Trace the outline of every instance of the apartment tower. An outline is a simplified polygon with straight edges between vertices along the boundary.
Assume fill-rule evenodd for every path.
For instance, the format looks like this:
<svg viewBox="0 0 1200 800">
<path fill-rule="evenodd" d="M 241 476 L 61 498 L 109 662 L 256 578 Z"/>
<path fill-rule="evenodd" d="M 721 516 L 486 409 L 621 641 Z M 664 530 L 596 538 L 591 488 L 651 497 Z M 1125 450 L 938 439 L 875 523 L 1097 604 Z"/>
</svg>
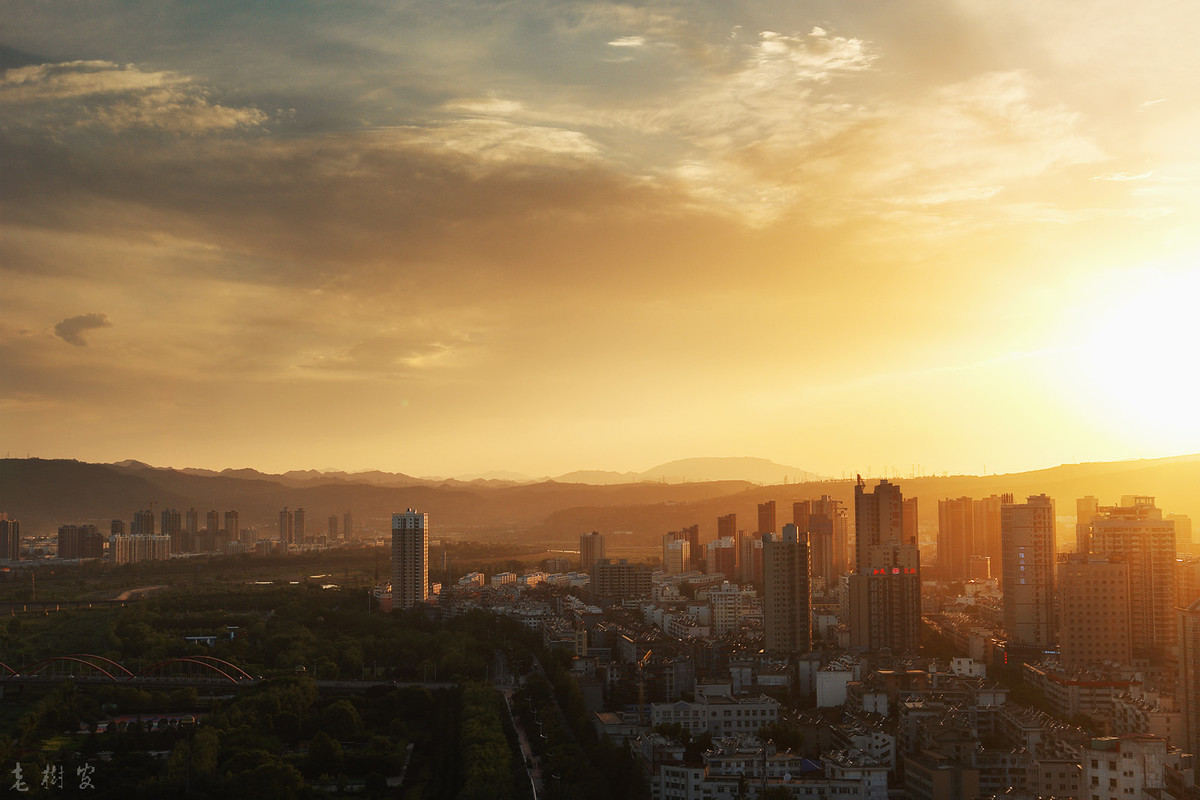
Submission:
<svg viewBox="0 0 1200 800">
<path fill-rule="evenodd" d="M 392 514 L 392 609 L 410 609 L 428 600 L 428 577 L 429 543 L 428 514 L 409 508 L 405 512 Z"/>
<path fill-rule="evenodd" d="M 809 546 L 807 534 L 800 531 L 795 524 L 786 524 L 783 529 L 782 539 L 776 539 L 768 532 L 762 534 L 764 569 L 764 649 L 767 654 L 798 655 L 811 650 L 811 599 L 809 575 Z"/>
<path fill-rule="evenodd" d="M 1053 500 L 1044 494 L 1029 497 L 1027 503 L 1001 505 L 1003 621 L 1007 636 L 1019 644 L 1049 648 L 1056 640 L 1055 587 L 1056 549 L 1055 544 L 1055 510 Z"/>
<path fill-rule="evenodd" d="M 850 578 L 850 644 L 853 649 L 878 654 L 886 650 L 894 656 L 919 648 L 920 620 L 920 559 L 913 526 L 908 526 L 910 542 L 905 538 L 904 501 L 898 486 L 882 479 L 873 492 L 868 492 L 860 476 L 855 489 L 856 552 L 855 569 Z"/>
</svg>

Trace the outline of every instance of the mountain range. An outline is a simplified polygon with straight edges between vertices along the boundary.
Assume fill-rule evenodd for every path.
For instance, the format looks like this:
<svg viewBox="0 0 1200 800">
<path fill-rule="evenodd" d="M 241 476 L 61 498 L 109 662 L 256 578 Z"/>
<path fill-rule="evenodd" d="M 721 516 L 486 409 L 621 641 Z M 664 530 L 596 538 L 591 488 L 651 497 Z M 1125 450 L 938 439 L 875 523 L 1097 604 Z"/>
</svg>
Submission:
<svg viewBox="0 0 1200 800">
<path fill-rule="evenodd" d="M 109 519 L 130 520 L 138 509 L 238 510 L 242 527 L 255 526 L 263 536 L 275 536 L 279 509 L 304 507 L 310 530 L 324 532 L 328 516 L 352 512 L 358 529 L 386 533 L 392 512 L 410 507 L 429 512 L 434 534 L 476 539 L 507 539 L 572 545 L 583 531 L 627 532 L 629 544 L 654 545 L 666 531 L 700 523 L 702 540 L 715 537 L 716 516 L 735 512 L 747 530 L 756 527 L 757 503 L 775 499 L 779 526 L 791 519 L 790 503 L 827 494 L 853 507 L 854 481 L 817 478 L 802 470 L 759 459 L 693 459 L 666 464 L 638 473 L 575 473 L 531 483 L 489 478 L 436 480 L 383 472 L 360 473 L 301 471 L 272 475 L 248 469 L 212 470 L 161 468 L 135 461 L 106 464 L 29 458 L 0 460 L 0 511 L 22 521 L 23 533 L 52 534 L 61 524 L 91 522 L 107 530 Z M 921 529 L 928 535 L 937 528 L 937 499 L 1013 492 L 1018 501 L 1043 492 L 1054 498 L 1064 531 L 1074 515 L 1076 498 L 1094 494 L 1104 504 L 1116 504 L 1123 495 L 1154 495 L 1163 511 L 1200 519 L 1200 454 L 1159 459 L 1071 464 L 1028 472 L 982 476 L 964 475 L 895 479 L 906 497 L 917 496 Z"/>
</svg>

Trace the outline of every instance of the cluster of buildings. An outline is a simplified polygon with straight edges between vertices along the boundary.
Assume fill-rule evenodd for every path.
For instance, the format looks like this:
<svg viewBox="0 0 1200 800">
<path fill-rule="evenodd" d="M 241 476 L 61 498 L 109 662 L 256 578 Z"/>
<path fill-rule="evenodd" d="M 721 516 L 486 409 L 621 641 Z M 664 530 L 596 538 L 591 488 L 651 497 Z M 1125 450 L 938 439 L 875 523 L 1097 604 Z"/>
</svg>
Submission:
<svg viewBox="0 0 1200 800">
<path fill-rule="evenodd" d="M 1200 581 L 1191 573 L 1200 563 L 1176 557 L 1176 519 L 1165 518 L 1149 497 L 1124 498 L 1116 507 L 1081 499 L 1075 552 L 1058 552 L 1054 501 L 1042 494 L 1017 503 L 1009 494 L 940 503 L 936 554 L 920 545 L 915 502 L 886 479 L 871 489 L 858 480 L 852 513 L 831 497 L 793 504 L 792 522 L 777 526 L 775 502 L 759 504 L 756 531 L 738 530 L 734 514 L 718 517 L 716 539 L 701 543 L 698 525 L 663 535 L 661 565 L 608 558 L 602 533 L 581 535 L 579 564 L 553 558 L 531 573 L 472 574 L 431 594 L 428 576 L 428 517 L 411 509 L 393 517 L 391 601 L 399 608 L 435 601 L 445 616 L 480 608 L 514 617 L 541 634 L 546 647 L 568 649 L 598 731 L 632 747 L 657 798 L 737 798 L 775 786 L 795 797 L 887 798 L 1022 797 L 1197 797 L 1195 753 L 1200 749 Z M 923 627 L 960 656 L 933 658 L 921 650 Z"/>
<path fill-rule="evenodd" d="M 325 533 L 309 534 L 307 528 L 304 508 L 280 510 L 278 536 L 264 539 L 254 527 L 242 526 L 238 510 L 198 512 L 194 507 L 185 512 L 170 507 L 156 514 L 153 510 L 138 510 L 131 521 L 112 519 L 106 532 L 93 523 L 60 525 L 53 541 L 21 539 L 20 522 L 0 513 L 0 560 L 18 561 L 30 558 L 54 557 L 60 559 L 105 559 L 117 564 L 209 553 L 222 554 L 248 553 L 258 555 L 284 553 L 301 548 L 319 548 L 348 539 L 354 530 L 352 513 L 347 511 L 342 517 L 339 537 L 339 517 L 330 515 Z"/>
</svg>

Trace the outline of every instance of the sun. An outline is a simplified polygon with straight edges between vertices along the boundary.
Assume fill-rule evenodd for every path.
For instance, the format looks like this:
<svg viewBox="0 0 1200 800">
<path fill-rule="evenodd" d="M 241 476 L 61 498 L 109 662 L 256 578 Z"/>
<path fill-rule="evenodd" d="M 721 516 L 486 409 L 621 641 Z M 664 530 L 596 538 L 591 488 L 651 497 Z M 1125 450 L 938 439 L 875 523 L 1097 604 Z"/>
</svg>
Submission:
<svg viewBox="0 0 1200 800">
<path fill-rule="evenodd" d="M 1096 282 L 1085 306 L 1071 315 L 1078 328 L 1070 338 L 1077 342 L 1079 390 L 1092 409 L 1141 437 L 1147 446 L 1165 447 L 1180 452 L 1200 445 L 1200 253 L 1189 258 L 1112 273 Z"/>
</svg>

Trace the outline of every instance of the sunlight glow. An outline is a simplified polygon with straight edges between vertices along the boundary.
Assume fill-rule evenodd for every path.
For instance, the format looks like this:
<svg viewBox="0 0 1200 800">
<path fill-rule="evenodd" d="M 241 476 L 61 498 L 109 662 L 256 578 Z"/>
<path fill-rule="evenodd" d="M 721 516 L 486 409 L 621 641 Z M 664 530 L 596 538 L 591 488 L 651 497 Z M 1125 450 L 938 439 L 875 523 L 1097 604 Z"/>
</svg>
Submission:
<svg viewBox="0 0 1200 800">
<path fill-rule="evenodd" d="M 1200 370 L 1197 365 L 1197 307 L 1200 302 L 1200 253 L 1165 264 L 1157 264 L 1106 276 L 1100 281 L 1088 307 L 1080 310 L 1080 367 L 1088 395 L 1117 422 L 1122 422 L 1151 437 L 1174 442 L 1183 448 L 1200 434 L 1200 416 L 1197 405 L 1200 395 Z"/>
</svg>

